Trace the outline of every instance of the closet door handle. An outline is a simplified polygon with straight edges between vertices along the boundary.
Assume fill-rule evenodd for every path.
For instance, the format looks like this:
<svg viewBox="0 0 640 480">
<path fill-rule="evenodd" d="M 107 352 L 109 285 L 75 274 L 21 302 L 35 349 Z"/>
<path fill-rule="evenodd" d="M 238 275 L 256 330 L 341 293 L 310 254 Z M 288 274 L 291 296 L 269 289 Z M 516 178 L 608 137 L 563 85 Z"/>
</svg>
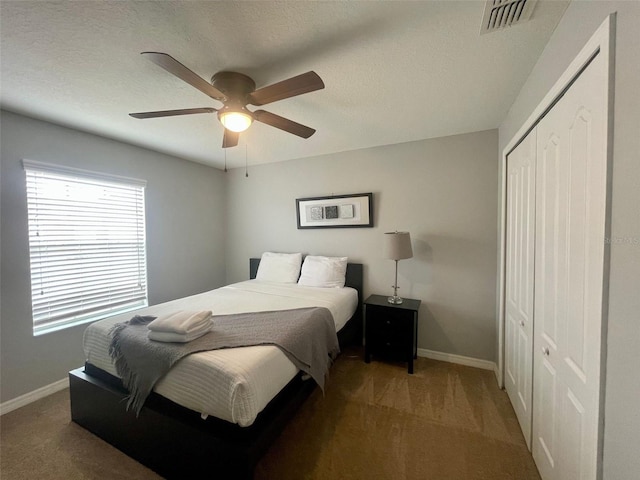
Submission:
<svg viewBox="0 0 640 480">
<path fill-rule="evenodd" d="M 550 351 L 548 347 L 542 347 L 542 351 L 543 355 L 548 356 L 549 356 Z"/>
<path fill-rule="evenodd" d="M 519 320 L 521 321 L 519 323 L 521 327 L 524 327 L 525 323 L 523 320 Z"/>
</svg>

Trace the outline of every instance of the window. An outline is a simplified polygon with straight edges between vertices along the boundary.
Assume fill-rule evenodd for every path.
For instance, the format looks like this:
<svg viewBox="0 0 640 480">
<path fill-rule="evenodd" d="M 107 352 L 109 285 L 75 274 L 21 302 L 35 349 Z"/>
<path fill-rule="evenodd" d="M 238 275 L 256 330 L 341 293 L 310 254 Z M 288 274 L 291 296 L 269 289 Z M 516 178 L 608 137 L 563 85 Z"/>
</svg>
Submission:
<svg viewBox="0 0 640 480">
<path fill-rule="evenodd" d="M 27 192 L 33 323 L 34 335 L 41 334 L 136 309 L 147 305 L 144 199 L 145 181 L 104 175 L 80 170 L 24 160 Z"/>
</svg>

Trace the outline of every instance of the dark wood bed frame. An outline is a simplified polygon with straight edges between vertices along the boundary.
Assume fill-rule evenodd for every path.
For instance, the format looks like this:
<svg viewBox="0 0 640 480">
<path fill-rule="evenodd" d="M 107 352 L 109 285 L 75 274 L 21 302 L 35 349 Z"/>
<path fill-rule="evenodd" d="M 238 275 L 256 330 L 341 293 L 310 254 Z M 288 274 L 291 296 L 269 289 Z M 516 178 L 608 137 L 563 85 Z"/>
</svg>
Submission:
<svg viewBox="0 0 640 480">
<path fill-rule="evenodd" d="M 125 399 L 128 394 L 119 379 L 87 362 L 85 366 L 69 372 L 71 409 L 72 420 L 164 477 L 172 479 L 193 479 L 207 477 L 238 479 L 251 479 L 256 464 L 298 409 L 317 386 L 314 382 L 302 380 L 300 373 L 266 406 L 251 426 L 243 427 L 212 417 L 203 420 L 198 413 L 181 406 L 155 393 L 149 396 L 139 416 L 125 410 Z M 341 347 L 362 342 L 362 316 L 363 264 L 348 264 L 346 285 L 358 290 L 358 307 L 353 316 L 338 334 Z M 260 259 L 251 258 L 250 263 L 250 279 L 255 278 Z"/>
</svg>

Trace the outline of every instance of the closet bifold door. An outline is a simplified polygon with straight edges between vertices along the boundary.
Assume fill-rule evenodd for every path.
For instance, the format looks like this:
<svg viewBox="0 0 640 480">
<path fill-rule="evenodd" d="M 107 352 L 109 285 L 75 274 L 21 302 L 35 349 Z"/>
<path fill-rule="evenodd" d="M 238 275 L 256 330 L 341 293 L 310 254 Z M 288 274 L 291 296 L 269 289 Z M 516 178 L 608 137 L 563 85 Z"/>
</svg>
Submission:
<svg viewBox="0 0 640 480">
<path fill-rule="evenodd" d="M 507 219 L 506 242 L 505 321 L 505 386 L 523 433 L 527 446 L 531 449 L 533 358 L 534 272 L 535 210 L 536 130 L 533 130 L 507 157 Z"/>
<path fill-rule="evenodd" d="M 534 364 L 532 443 L 532 453 L 543 480 L 595 480 L 597 469 L 603 287 L 607 158 L 607 81 L 607 66 L 601 54 L 597 55 L 537 126 L 536 200 Z"/>
</svg>

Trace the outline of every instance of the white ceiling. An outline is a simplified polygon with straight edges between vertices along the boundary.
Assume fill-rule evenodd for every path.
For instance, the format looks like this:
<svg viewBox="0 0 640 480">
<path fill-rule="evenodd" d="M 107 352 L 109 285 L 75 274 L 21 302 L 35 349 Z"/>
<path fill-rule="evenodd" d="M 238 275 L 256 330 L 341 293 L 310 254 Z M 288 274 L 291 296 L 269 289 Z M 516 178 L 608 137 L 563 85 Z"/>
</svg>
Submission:
<svg viewBox="0 0 640 480">
<path fill-rule="evenodd" d="M 139 120 L 127 116 L 133 112 L 221 105 L 139 55 L 143 51 L 166 52 L 207 80 L 218 70 L 235 70 L 252 76 L 259 88 L 310 70 L 316 71 L 324 81 L 326 89 L 266 105 L 264 109 L 317 129 L 316 135 L 306 140 L 256 122 L 227 153 L 230 167 L 244 165 L 246 144 L 249 164 L 266 163 L 494 128 L 498 128 L 567 6 L 568 1 L 539 1 L 529 22 L 485 35 L 479 35 L 484 1 L 344 1 L 340 2 L 204 1 L 2 1 L 0 5 L 0 61 L 1 75 L 0 106 L 9 110 L 221 168 L 225 159 L 221 146 L 223 129 L 214 114 Z"/>
</svg>

